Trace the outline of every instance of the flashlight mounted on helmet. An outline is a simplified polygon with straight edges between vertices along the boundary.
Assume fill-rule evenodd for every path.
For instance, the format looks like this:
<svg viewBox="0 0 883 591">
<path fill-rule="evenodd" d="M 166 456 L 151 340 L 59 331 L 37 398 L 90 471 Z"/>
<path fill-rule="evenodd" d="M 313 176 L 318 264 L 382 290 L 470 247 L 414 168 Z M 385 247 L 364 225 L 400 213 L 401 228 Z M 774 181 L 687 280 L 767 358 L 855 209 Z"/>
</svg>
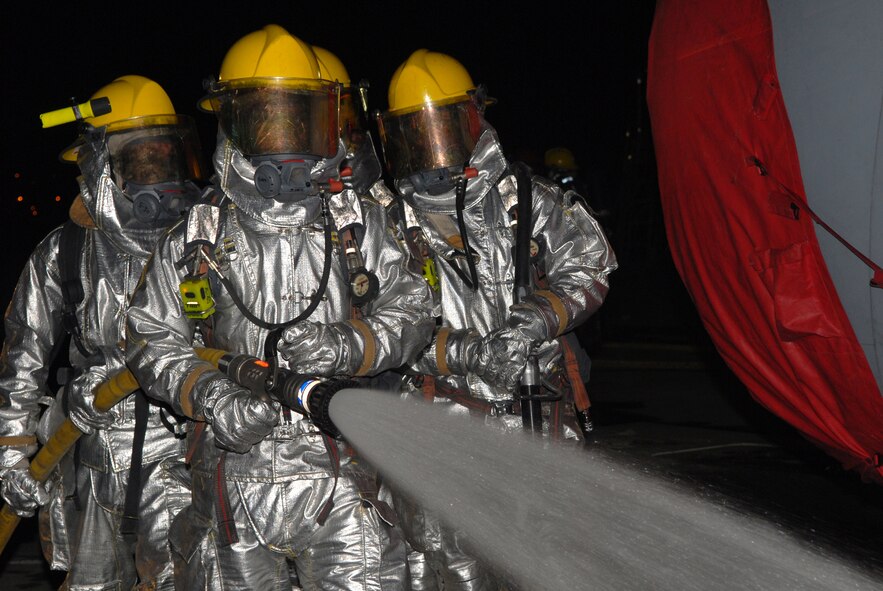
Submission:
<svg viewBox="0 0 883 591">
<path fill-rule="evenodd" d="M 82 122 L 85 118 L 99 117 L 110 113 L 112 109 L 109 98 L 105 96 L 92 99 L 78 104 L 72 99 L 73 104 L 71 106 L 40 114 L 43 129 L 78 121 L 76 122 Z"/>
<path fill-rule="evenodd" d="M 167 92 L 156 82 L 140 75 L 125 75 L 117 78 L 94 93 L 89 101 L 40 115 L 44 128 L 76 121 L 80 123 L 78 138 L 59 155 L 62 161 L 79 164 L 85 177 L 94 181 L 108 163 L 117 186 L 132 203 L 135 218 L 145 224 L 167 224 L 178 219 L 201 195 L 195 182 L 202 178 L 201 150 L 195 123 L 187 116 L 177 114 Z"/>
</svg>

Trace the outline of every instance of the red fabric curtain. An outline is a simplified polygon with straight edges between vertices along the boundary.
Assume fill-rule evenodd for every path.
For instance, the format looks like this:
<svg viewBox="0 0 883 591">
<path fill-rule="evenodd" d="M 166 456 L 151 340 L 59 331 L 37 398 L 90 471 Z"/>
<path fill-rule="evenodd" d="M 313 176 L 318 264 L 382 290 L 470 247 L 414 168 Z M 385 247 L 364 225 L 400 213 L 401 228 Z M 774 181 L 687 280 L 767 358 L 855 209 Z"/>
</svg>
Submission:
<svg viewBox="0 0 883 591">
<path fill-rule="evenodd" d="M 667 237 L 676 266 L 718 351 L 759 403 L 801 431 L 849 469 L 858 470 L 865 479 L 883 483 L 883 401 L 866 358 L 834 288 L 815 235 L 812 220 L 801 207 L 806 197 L 795 142 L 777 79 L 770 14 L 765 0 L 658 0 L 649 46 L 648 99 Z"/>
</svg>

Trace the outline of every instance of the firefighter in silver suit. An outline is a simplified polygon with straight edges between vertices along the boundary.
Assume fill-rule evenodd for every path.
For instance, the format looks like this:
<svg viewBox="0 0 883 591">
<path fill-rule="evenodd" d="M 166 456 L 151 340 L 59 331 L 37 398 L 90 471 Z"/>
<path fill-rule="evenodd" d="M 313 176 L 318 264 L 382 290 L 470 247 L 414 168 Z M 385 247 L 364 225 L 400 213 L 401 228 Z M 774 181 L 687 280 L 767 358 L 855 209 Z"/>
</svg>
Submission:
<svg viewBox="0 0 883 591">
<path fill-rule="evenodd" d="M 159 245 L 129 314 L 129 361 L 132 370 L 150 391 L 193 420 L 188 447 L 193 480 L 193 504 L 174 523 L 171 542 L 181 559 L 181 588 L 244 589 L 289 588 L 288 560 L 293 561 L 303 589 L 408 589 L 404 545 L 393 510 L 377 496 L 376 471 L 310 414 L 298 414 L 229 378 L 220 366 L 203 361 L 191 346 L 195 339 L 214 349 L 255 356 L 275 370 L 327 378 L 370 376 L 402 364 L 428 343 L 432 332 L 430 296 L 422 278 L 407 271 L 406 258 L 388 224 L 384 208 L 340 182 L 340 164 L 346 153 L 338 128 L 339 83 L 323 79 L 311 47 L 279 26 L 269 25 L 242 38 L 231 47 L 201 107 L 218 115 L 219 131 L 215 155 L 216 204 L 199 206 Z"/>
<path fill-rule="evenodd" d="M 159 236 L 199 199 L 200 151 L 195 125 L 187 116 L 177 115 L 167 94 L 156 82 L 141 76 L 125 75 L 96 91 L 90 104 L 103 104 L 82 119 L 82 131 L 76 142 L 61 154 L 63 160 L 78 163 L 80 192 L 70 210 L 70 220 L 47 236 L 33 252 L 19 281 L 5 317 L 6 341 L 1 362 L 0 391 L 4 404 L 0 424 L 0 459 L 3 499 L 22 516 L 31 515 L 39 505 L 44 549 L 52 569 L 67 570 L 66 589 L 173 589 L 173 564 L 167 541 L 169 519 L 190 502 L 183 452 L 183 439 L 175 434 L 175 416 L 159 405 L 150 403 L 141 390 L 129 395 L 107 412 L 99 412 L 93 407 L 94 388 L 125 368 L 125 315 L 142 270 Z M 63 420 L 65 411 L 82 434 L 74 451 L 61 462 L 66 477 L 57 479 L 51 495 L 29 475 L 27 459 Z M 68 354 L 70 379 L 55 400 L 46 395 L 53 345 L 62 341 L 66 328 L 72 337 Z M 40 403 L 50 404 L 37 423 Z"/>
<path fill-rule="evenodd" d="M 448 55 L 421 49 L 413 53 L 393 74 L 388 93 L 389 109 L 377 116 L 386 164 L 396 188 L 402 231 L 421 263 L 441 311 L 441 322 L 430 344 L 410 366 L 417 377 L 406 378 L 409 393 L 433 400 L 457 413 L 480 413 L 488 423 L 505 430 L 522 429 L 519 382 L 531 359 L 536 365 L 541 391 L 550 400 L 543 403 L 542 432 L 554 439 L 581 440 L 590 429 L 588 407 L 584 371 L 580 372 L 578 344 L 568 334 L 601 306 L 608 291 L 608 274 L 616 268 L 615 255 L 598 223 L 573 195 L 540 176 L 518 173 L 525 170 L 507 161 L 495 131 L 484 118 L 485 106 L 491 102 L 460 62 Z M 414 572 L 414 588 L 497 589 L 501 583 L 459 546 L 456 533 L 445 530 L 428 514 L 401 498 L 395 502 L 413 548 L 424 553 L 424 572 Z M 516 228 L 527 220 L 530 226 L 528 290 L 516 301 Z M 518 219 L 519 184 L 531 220 Z"/>
</svg>

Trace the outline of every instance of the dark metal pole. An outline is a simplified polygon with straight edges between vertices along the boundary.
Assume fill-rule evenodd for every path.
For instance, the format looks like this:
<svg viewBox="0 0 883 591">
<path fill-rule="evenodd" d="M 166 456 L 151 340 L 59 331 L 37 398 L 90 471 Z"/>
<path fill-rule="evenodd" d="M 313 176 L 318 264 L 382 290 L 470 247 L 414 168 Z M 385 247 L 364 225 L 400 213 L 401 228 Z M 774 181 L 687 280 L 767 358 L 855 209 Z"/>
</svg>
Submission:
<svg viewBox="0 0 883 591">
<path fill-rule="evenodd" d="M 513 164 L 516 179 L 518 195 L 515 258 L 514 303 L 519 303 L 527 297 L 530 287 L 530 252 L 532 209 L 531 171 L 526 164 L 518 162 Z M 540 379 L 538 363 L 535 355 L 530 355 L 520 382 L 519 393 L 523 426 L 527 430 L 537 433 L 542 433 L 542 409 L 540 399 Z"/>
</svg>

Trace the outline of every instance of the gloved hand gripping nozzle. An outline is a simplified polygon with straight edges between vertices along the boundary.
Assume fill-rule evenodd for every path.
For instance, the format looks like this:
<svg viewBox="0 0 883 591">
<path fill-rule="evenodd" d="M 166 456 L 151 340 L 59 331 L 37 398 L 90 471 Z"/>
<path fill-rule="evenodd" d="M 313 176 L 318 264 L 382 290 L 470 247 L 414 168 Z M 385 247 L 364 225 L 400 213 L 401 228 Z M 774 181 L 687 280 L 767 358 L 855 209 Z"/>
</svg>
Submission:
<svg viewBox="0 0 883 591">
<path fill-rule="evenodd" d="M 227 353 L 221 357 L 217 368 L 235 382 L 247 388 L 267 402 L 274 400 L 293 411 L 306 416 L 321 430 L 335 439 L 339 439 L 342 435 L 331 419 L 329 409 L 331 398 L 340 390 L 359 386 L 354 380 L 328 380 L 304 375 L 281 368 L 271 366 L 268 362 L 246 354 Z"/>
</svg>

